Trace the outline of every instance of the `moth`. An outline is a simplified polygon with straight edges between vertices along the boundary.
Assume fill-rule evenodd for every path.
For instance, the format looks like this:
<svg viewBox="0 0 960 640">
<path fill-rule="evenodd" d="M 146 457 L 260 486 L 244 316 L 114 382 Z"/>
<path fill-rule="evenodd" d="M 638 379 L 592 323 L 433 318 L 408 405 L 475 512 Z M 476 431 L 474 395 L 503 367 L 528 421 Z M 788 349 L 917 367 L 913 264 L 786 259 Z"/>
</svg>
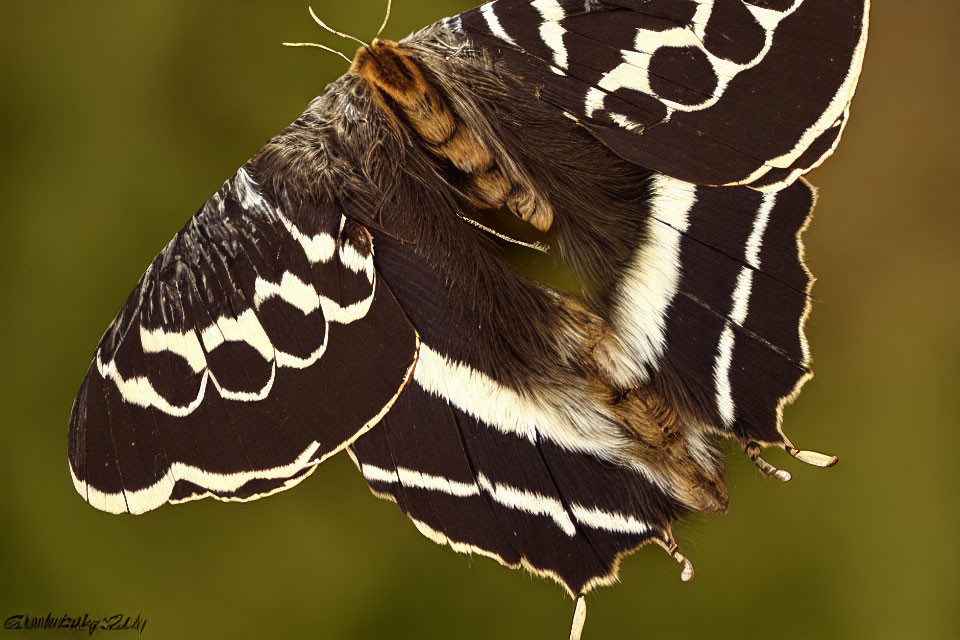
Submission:
<svg viewBox="0 0 960 640">
<path fill-rule="evenodd" d="M 497 0 L 431 25 L 398 42 L 378 39 L 359 47 L 348 71 L 222 185 L 152 262 L 98 345 L 70 415 L 68 457 L 75 488 L 88 503 L 109 513 L 136 513 L 200 498 L 245 502 L 294 487 L 337 452 L 349 455 L 375 495 L 393 501 L 428 539 L 557 581 L 577 602 L 572 635 L 579 638 L 586 614 L 584 594 L 614 581 L 621 558 L 649 542 L 661 546 L 681 564 L 684 581 L 694 574 L 671 534 L 671 523 L 689 512 L 721 513 L 728 505 L 720 445 L 732 438 L 764 473 L 785 482 L 791 476 L 762 460 L 763 448 L 782 447 L 803 462 L 830 467 L 837 458 L 797 448 L 782 430 L 782 411 L 812 374 L 805 330 L 812 281 L 800 242 L 817 196 L 803 176 L 834 152 L 846 124 L 866 49 L 869 0 Z M 491 211 L 509 211 L 536 231 L 579 280 L 581 293 L 564 292 L 528 278 L 506 261 L 497 233 L 482 222 Z"/>
</svg>

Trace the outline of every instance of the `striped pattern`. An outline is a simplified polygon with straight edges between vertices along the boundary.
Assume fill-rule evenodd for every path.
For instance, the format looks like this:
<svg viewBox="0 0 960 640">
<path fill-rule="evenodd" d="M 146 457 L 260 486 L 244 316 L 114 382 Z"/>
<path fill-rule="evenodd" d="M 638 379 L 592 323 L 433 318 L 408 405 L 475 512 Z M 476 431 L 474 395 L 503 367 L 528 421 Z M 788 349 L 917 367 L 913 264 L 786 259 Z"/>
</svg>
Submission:
<svg viewBox="0 0 960 640">
<path fill-rule="evenodd" d="M 619 155 L 646 168 L 690 182 L 704 184 L 742 184 L 766 191 L 778 191 L 824 161 L 836 147 L 846 123 L 862 65 L 867 38 L 869 0 L 794 0 L 776 3 L 725 0 L 611 0 L 585 3 L 579 0 L 498 0 L 463 14 L 454 22 L 467 36 L 497 52 L 500 62 L 539 86 L 537 96 L 580 122 Z M 810 33 L 817 33 L 816 47 L 810 45 Z"/>
<path fill-rule="evenodd" d="M 724 425 L 729 427 L 735 420 L 735 405 L 730 380 L 735 340 L 734 327 L 741 327 L 745 323 L 748 313 L 753 281 L 753 272 L 761 269 L 759 256 L 764 234 L 770 221 L 770 214 L 776 200 L 774 196 L 769 195 L 762 198 L 746 247 L 746 265 L 741 268 L 734 291 L 732 308 L 718 347 L 719 351 L 714 364 L 714 379 L 717 392 L 717 406 Z"/>
<path fill-rule="evenodd" d="M 646 542 L 661 544 L 693 576 L 692 568 L 673 543 L 669 524 L 688 508 L 720 512 L 726 505 L 715 434 L 736 437 L 762 469 L 758 445 L 787 443 L 780 430 L 782 408 L 809 375 L 809 353 L 803 332 L 811 281 L 799 239 L 815 198 L 801 176 L 833 151 L 844 129 L 866 42 L 867 0 L 497 0 L 398 43 L 380 41 L 359 51 L 349 76 L 335 84 L 213 196 L 153 262 L 99 345 L 70 416 L 69 457 L 74 484 L 87 501 L 104 511 L 137 513 L 198 498 L 247 501 L 296 486 L 327 458 L 347 448 L 373 493 L 395 502 L 429 540 L 554 579 L 574 597 L 615 580 L 620 559 Z M 476 207 L 507 207 L 542 231 L 549 230 L 582 274 L 597 273 L 605 315 L 517 274 L 455 207 L 465 197 Z M 568 121 L 533 100 L 527 89 L 591 133 L 570 134 Z M 829 457 L 796 451 L 799 459 L 830 465 Z M 573 627 L 577 637 L 586 612 L 580 599 Z M 492 68 L 472 43 L 497 57 Z M 397 122 L 418 136 L 395 135 Z"/>
<path fill-rule="evenodd" d="M 605 443 L 600 435 L 588 439 L 581 429 L 604 418 L 568 398 L 567 406 L 522 392 L 502 379 L 502 374 L 485 368 L 480 347 L 488 339 L 503 339 L 486 334 L 482 323 L 460 309 L 472 305 L 446 282 L 448 275 L 433 267 L 408 246 L 377 233 L 376 271 L 387 281 L 423 341 L 413 379 L 382 423 L 351 446 L 352 455 L 374 494 L 395 501 L 425 537 L 461 552 L 475 553 L 554 579 L 574 595 L 614 580 L 619 558 L 649 540 L 667 541 L 670 522 L 681 510 L 638 465 L 632 467 L 609 457 L 619 449 L 620 442 Z M 489 305 L 508 304 L 507 300 L 487 300 Z"/>
<path fill-rule="evenodd" d="M 698 187 L 660 175 L 652 180 L 644 240 L 619 284 L 613 318 L 634 374 L 642 381 L 656 381 L 673 392 L 678 402 L 685 397 L 705 422 L 747 439 L 782 445 L 780 408 L 809 376 L 810 357 L 803 326 L 809 307 L 809 289 L 813 281 L 804 265 L 800 232 L 805 228 L 814 200 L 813 189 L 802 180 L 776 194 L 763 194 L 744 188 Z"/>
<path fill-rule="evenodd" d="M 170 503 L 211 496 L 223 500 L 248 500 L 285 489 L 302 481 L 319 462 L 339 450 L 378 421 L 411 375 L 418 340 L 385 286 L 375 277 L 371 236 L 357 224 L 335 213 L 300 206 L 292 217 L 267 200 L 246 168 L 242 169 L 215 194 L 155 260 L 102 339 L 73 408 L 69 431 L 69 463 L 76 488 L 91 505 L 106 511 L 140 513 Z M 340 394 L 318 398 L 316 388 L 340 388 Z M 372 361 L 378 362 L 375 372 L 366 370 Z"/>
<path fill-rule="evenodd" d="M 465 483 L 423 473 L 404 467 L 400 467 L 393 471 L 364 463 L 360 469 L 365 478 L 372 484 L 398 484 L 409 489 L 437 491 L 456 497 L 480 496 L 482 492 L 498 505 L 534 516 L 543 516 L 548 518 L 567 535 L 572 537 L 576 535 L 576 528 L 570 514 L 586 511 L 581 505 L 574 505 L 569 513 L 560 501 L 540 493 L 529 491 L 521 487 L 491 482 L 482 472 L 477 474 L 475 483 Z M 649 530 L 646 526 L 639 523 L 640 532 L 645 532 Z"/>
<path fill-rule="evenodd" d="M 628 346 L 628 352 L 632 363 L 631 372 L 642 372 L 641 381 L 647 381 L 653 371 L 657 368 L 667 346 L 667 313 L 679 287 L 685 266 L 681 261 L 681 242 L 690 225 L 691 214 L 697 202 L 697 186 L 655 175 L 650 186 L 649 212 L 644 230 L 644 236 L 625 272 L 620 284 L 619 304 L 614 307 L 612 315 L 614 325 L 619 328 L 621 338 Z M 635 384 L 632 373 L 620 383 L 626 388 Z"/>
<path fill-rule="evenodd" d="M 615 580 L 619 558 L 652 538 L 666 539 L 668 522 L 674 512 L 670 502 L 637 473 L 610 465 L 588 454 L 571 453 L 549 441 L 532 442 L 477 419 L 445 397 L 427 392 L 414 380 L 378 428 L 366 434 L 351 446 L 352 457 L 372 490 L 378 496 L 393 500 L 427 538 L 460 552 L 473 553 L 556 580 L 574 596 Z M 418 368 L 431 366 L 428 361 L 420 361 Z"/>
<path fill-rule="evenodd" d="M 483 423 L 532 443 L 546 439 L 566 449 L 584 452 L 615 463 L 624 461 L 623 449 L 628 445 L 620 429 L 582 380 L 553 378 L 532 389 L 518 381 L 518 372 L 528 371 L 524 357 L 536 352 L 536 342 L 551 331 L 562 331 L 554 322 L 555 307 L 540 286 L 528 280 L 499 281 L 492 273 L 484 274 L 492 281 L 502 285 L 464 295 L 477 261 L 486 258 L 471 251 L 471 243 L 476 242 L 479 234 L 463 237 L 459 257 L 445 257 L 445 263 L 430 261 L 416 250 L 392 237 L 376 233 L 376 267 L 427 346 L 420 348 L 420 363 L 413 374 L 417 384 L 430 393 L 445 397 Z M 508 333 L 509 328 L 496 329 L 496 322 L 527 322 L 536 332 Z M 561 354 L 551 353 L 545 366 L 554 368 Z M 638 464 L 637 469 L 656 482 L 655 476 Z M 477 308 L 480 304 L 488 314 L 481 316 Z M 453 262 L 467 255 L 466 264 Z M 514 279 L 514 271 L 505 273 Z M 566 336 L 555 336 L 559 342 Z"/>
<path fill-rule="evenodd" d="M 577 527 L 574 523 L 593 529 L 610 532 L 646 536 L 657 530 L 633 515 L 574 503 L 567 507 L 557 499 L 516 486 L 492 482 L 482 473 L 477 473 L 475 482 L 467 483 L 427 474 L 403 467 L 392 470 L 358 462 L 361 473 L 373 488 L 381 487 L 398 486 L 408 489 L 440 492 L 451 496 L 463 498 L 485 495 L 499 506 L 518 511 L 530 516 L 541 516 L 549 518 L 564 533 L 571 538 L 577 535 Z"/>
</svg>

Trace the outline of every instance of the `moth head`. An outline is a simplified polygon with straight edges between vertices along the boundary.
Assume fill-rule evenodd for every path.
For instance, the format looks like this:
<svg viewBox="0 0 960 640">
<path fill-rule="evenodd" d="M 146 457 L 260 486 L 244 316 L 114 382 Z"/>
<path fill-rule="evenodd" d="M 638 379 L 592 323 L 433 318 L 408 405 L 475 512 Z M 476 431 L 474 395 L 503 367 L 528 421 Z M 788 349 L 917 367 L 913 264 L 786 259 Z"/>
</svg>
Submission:
<svg viewBox="0 0 960 640">
<path fill-rule="evenodd" d="M 404 52 L 398 43 L 388 40 L 374 40 L 371 45 L 362 47 L 357 50 L 349 72 L 368 81 L 398 103 L 405 104 L 419 99 L 425 92 L 426 81 L 420 69 Z"/>
</svg>

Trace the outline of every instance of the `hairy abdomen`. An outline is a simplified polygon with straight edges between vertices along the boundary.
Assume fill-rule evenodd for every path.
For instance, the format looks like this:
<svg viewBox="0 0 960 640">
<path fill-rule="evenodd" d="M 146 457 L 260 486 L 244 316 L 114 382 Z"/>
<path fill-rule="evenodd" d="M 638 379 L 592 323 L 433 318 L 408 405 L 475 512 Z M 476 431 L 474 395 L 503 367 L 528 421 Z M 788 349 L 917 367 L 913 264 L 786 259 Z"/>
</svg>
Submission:
<svg viewBox="0 0 960 640">
<path fill-rule="evenodd" d="M 453 184 L 458 184 L 474 204 L 482 209 L 496 209 L 505 206 L 541 231 L 549 230 L 553 220 L 553 209 L 516 176 L 509 175 L 477 130 L 459 116 L 448 100 L 436 86 L 431 83 L 415 60 L 404 52 L 402 46 L 394 42 L 377 40 L 369 47 L 359 48 L 349 72 L 368 81 L 383 107 L 403 126 L 407 127 L 433 156 L 447 163 L 445 167 Z"/>
</svg>

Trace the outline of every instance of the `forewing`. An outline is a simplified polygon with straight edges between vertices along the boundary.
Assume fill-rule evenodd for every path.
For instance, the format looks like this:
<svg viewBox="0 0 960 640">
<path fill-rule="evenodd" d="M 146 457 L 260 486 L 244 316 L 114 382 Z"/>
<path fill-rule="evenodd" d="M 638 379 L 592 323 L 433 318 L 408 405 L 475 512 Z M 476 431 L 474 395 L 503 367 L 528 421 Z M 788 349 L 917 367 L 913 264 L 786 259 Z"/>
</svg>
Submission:
<svg viewBox="0 0 960 640">
<path fill-rule="evenodd" d="M 846 123 L 861 68 L 867 37 L 869 0 L 496 0 L 452 19 L 452 24 L 494 55 L 499 66 L 517 74 L 536 87 L 536 96 L 566 113 L 623 158 L 660 173 L 692 183 L 712 185 L 743 184 L 762 190 L 779 190 L 819 164 L 835 149 Z"/>
<path fill-rule="evenodd" d="M 139 513 L 173 502 L 209 496 L 227 500 L 248 500 L 288 488 L 305 478 L 315 466 L 372 427 L 392 405 L 411 374 L 418 347 L 417 335 L 373 267 L 373 239 L 364 227 L 326 207 L 304 202 L 292 210 L 282 210 L 264 195 L 247 169 L 241 169 L 187 224 L 153 262 L 102 339 L 73 406 L 69 430 L 69 462 L 77 490 L 91 505 L 106 511 Z"/>
</svg>

